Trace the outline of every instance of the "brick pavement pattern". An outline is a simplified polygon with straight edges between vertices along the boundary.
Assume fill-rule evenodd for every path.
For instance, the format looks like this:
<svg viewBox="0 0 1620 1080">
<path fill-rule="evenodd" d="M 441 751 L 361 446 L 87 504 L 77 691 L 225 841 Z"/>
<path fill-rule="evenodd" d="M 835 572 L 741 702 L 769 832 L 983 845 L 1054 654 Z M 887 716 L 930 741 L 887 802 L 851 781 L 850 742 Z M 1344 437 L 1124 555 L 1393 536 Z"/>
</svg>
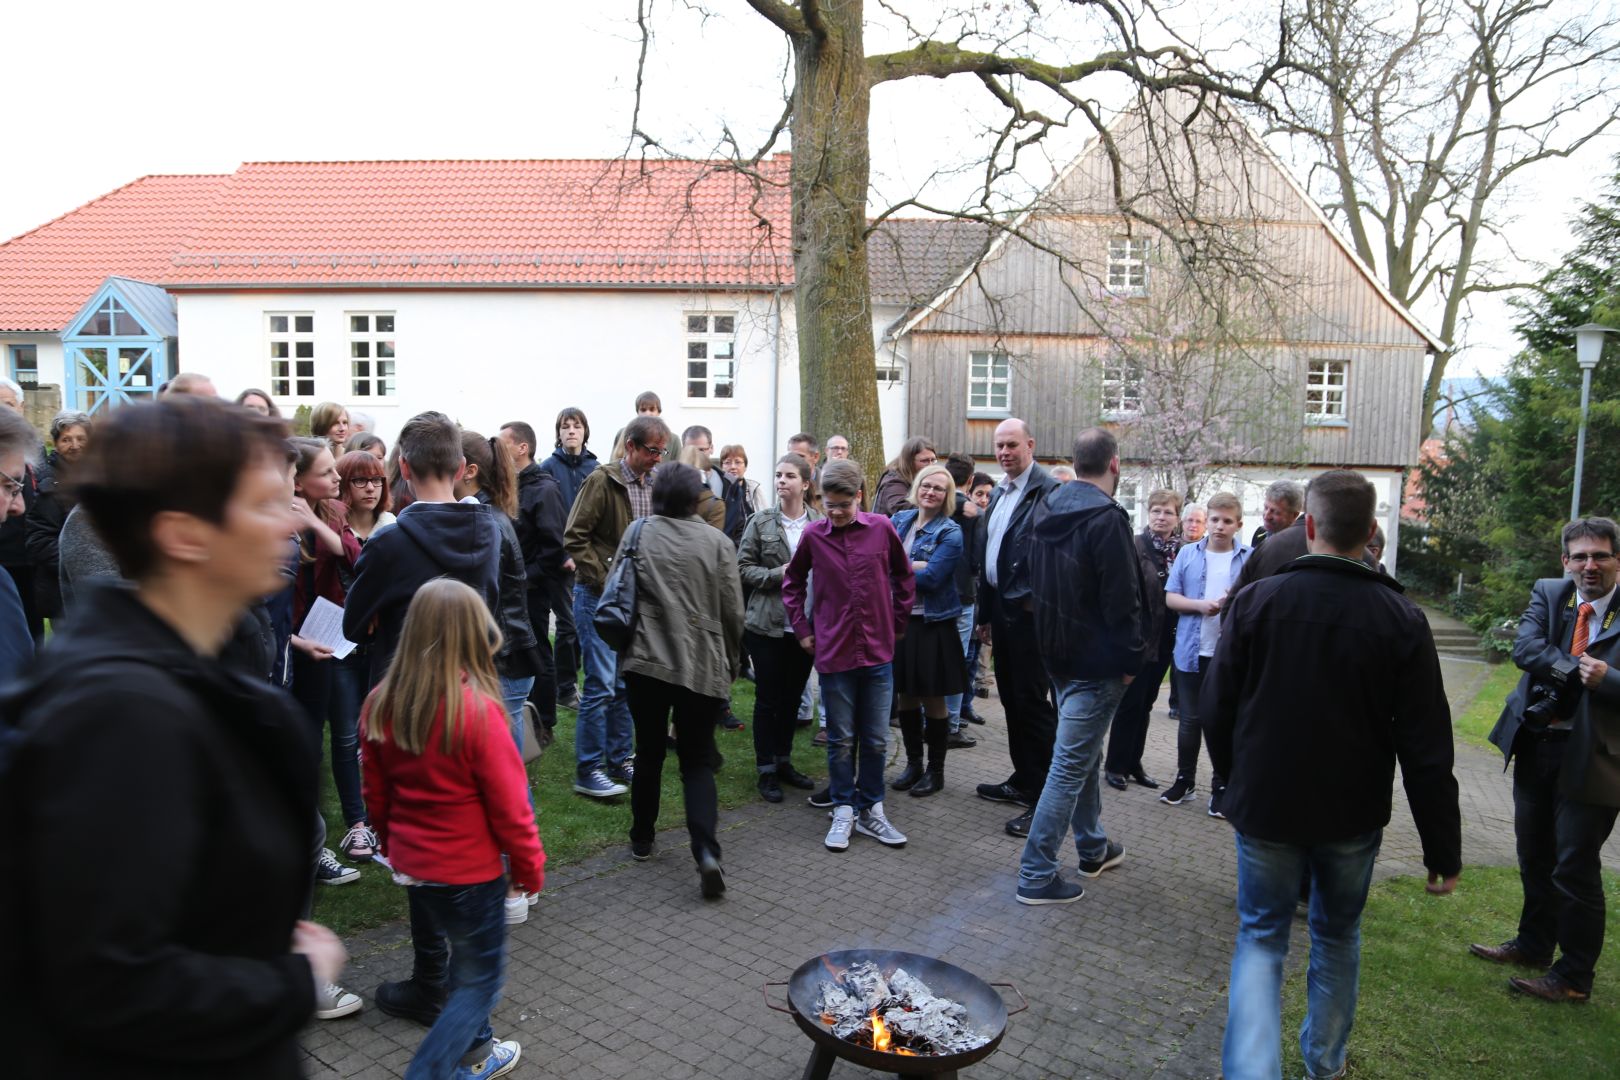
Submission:
<svg viewBox="0 0 1620 1080">
<path fill-rule="evenodd" d="M 974 784 L 1004 780 L 1009 770 L 1001 712 L 993 697 L 977 704 L 990 725 L 973 729 L 981 744 L 948 755 L 946 791 L 922 800 L 891 792 L 889 815 L 911 842 L 895 850 L 858 835 L 843 855 L 822 848 L 828 815 L 793 797 L 779 807 L 758 803 L 721 814 L 728 891 L 721 903 L 702 902 L 683 831 L 661 836 L 655 859 L 638 865 L 623 847 L 552 874 L 529 922 L 511 929 L 506 989 L 493 1023 L 499 1036 L 520 1039 L 524 1057 L 512 1076 L 577 1080 L 798 1077 L 812 1047 L 789 1017 L 766 1010 L 761 987 L 822 952 L 844 948 L 889 948 L 935 955 L 989 980 L 1016 982 L 1032 1006 L 1012 1019 L 999 1051 L 966 1072 L 977 1080 L 1102 1077 L 1204 1078 L 1217 1076 L 1227 974 L 1235 931 L 1235 859 L 1228 825 L 1206 816 L 1203 799 L 1168 808 L 1146 789 L 1104 790 L 1104 826 L 1128 851 L 1123 865 L 1086 884 L 1086 897 L 1074 905 L 1031 909 L 1014 901 L 1021 841 L 1002 832 L 1016 808 L 977 799 Z M 410 949 L 404 926 L 351 938 L 346 985 L 366 998 L 368 1007 L 354 1018 L 313 1025 L 305 1033 L 306 1068 L 314 1079 L 401 1077 L 424 1029 L 382 1014 L 370 1001 L 377 984 L 409 975 Z M 1513 865 L 1511 790 L 1498 755 L 1459 744 L 1456 771 L 1462 794 L 1465 864 Z M 1378 865 L 1380 875 L 1422 874 L 1421 851 L 1399 784 Z M 1145 766 L 1162 780 L 1174 774 L 1175 732 L 1162 696 L 1150 727 Z M 1484 665 L 1448 661 L 1443 666 L 1454 709 L 1471 698 L 1484 674 Z M 880 1076 L 840 1061 L 833 1077 Z M 1619 833 L 1605 850 L 1606 864 L 1620 862 Z M 1074 878 L 1072 840 L 1065 863 Z"/>
</svg>

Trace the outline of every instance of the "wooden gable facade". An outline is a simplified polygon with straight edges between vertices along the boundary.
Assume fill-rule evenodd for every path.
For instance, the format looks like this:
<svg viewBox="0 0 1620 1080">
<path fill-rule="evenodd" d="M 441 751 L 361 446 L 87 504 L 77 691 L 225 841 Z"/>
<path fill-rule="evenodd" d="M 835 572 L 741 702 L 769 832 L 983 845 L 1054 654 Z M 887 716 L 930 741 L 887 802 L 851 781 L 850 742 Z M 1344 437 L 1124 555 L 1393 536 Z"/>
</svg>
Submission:
<svg viewBox="0 0 1620 1080">
<path fill-rule="evenodd" d="M 1029 421 L 1041 457 L 1064 457 L 1077 431 L 1098 423 L 1117 425 L 1125 458 L 1141 461 L 1151 455 L 1139 428 L 1158 419 L 1151 402 L 1133 401 L 1110 362 L 1141 374 L 1139 347 L 1148 338 L 1196 355 L 1212 321 L 1224 326 L 1221 349 L 1242 353 L 1242 374 L 1226 380 L 1226 400 L 1209 403 L 1232 421 L 1230 465 L 1400 468 L 1413 464 L 1419 443 L 1421 390 L 1428 354 L 1442 345 L 1386 293 L 1285 168 L 1241 121 L 1175 101 L 1126 113 L 1109 128 L 1112 156 L 1100 138 L 948 288 L 896 331 L 909 347 L 909 428 L 947 446 L 990 457 L 994 427 L 1009 415 Z M 1309 390 L 1326 370 L 1337 380 L 1326 408 Z"/>
</svg>

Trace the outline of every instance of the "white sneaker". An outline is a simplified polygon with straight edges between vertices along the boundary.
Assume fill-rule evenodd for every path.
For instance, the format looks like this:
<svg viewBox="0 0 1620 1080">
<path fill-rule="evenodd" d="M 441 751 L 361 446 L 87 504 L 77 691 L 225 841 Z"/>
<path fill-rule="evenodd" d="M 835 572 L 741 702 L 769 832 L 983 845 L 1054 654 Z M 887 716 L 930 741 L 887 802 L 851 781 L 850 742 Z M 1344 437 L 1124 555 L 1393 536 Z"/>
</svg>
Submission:
<svg viewBox="0 0 1620 1080">
<path fill-rule="evenodd" d="M 883 803 L 879 802 L 860 814 L 855 824 L 855 831 L 871 837 L 888 846 L 904 846 L 908 839 L 888 821 L 885 815 Z"/>
<path fill-rule="evenodd" d="M 834 808 L 832 815 L 832 823 L 824 841 L 826 848 L 831 851 L 845 851 L 849 846 L 851 833 L 855 823 L 854 808 L 848 805 L 841 805 Z"/>
<path fill-rule="evenodd" d="M 528 907 L 533 907 L 537 906 L 540 893 L 528 893 L 526 896 L 526 902 Z"/>
<path fill-rule="evenodd" d="M 315 1019 L 328 1020 L 344 1017 L 360 1011 L 363 1006 L 362 998 L 334 983 L 324 983 L 317 987 Z"/>
<path fill-rule="evenodd" d="M 526 897 L 520 894 L 519 896 L 505 898 L 505 921 L 507 925 L 517 925 L 527 921 L 529 914 L 529 907 Z"/>
</svg>

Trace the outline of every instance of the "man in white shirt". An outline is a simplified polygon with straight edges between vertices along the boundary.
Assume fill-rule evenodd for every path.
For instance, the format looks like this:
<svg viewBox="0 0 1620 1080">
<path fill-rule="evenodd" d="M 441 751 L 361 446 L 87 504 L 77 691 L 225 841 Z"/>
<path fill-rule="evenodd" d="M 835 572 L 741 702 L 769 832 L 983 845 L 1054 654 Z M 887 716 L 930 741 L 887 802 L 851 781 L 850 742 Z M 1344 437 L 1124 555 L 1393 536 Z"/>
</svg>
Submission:
<svg viewBox="0 0 1620 1080">
<path fill-rule="evenodd" d="M 1018 804 L 1026 809 L 1005 826 L 1010 835 L 1027 838 L 1034 807 L 1044 786 L 1051 762 L 1058 718 L 1050 697 L 1051 682 L 1042 662 L 1035 636 L 1028 564 L 1029 534 L 1033 511 L 1058 484 L 1034 459 L 1035 441 L 1023 419 L 1003 420 L 993 436 L 997 460 L 1006 475 L 992 493 L 984 527 L 975 539 L 975 566 L 980 572 L 977 632 L 981 640 L 992 642 L 997 687 L 1006 715 L 1013 774 L 1003 783 L 978 785 L 977 794 L 986 800 Z"/>
</svg>

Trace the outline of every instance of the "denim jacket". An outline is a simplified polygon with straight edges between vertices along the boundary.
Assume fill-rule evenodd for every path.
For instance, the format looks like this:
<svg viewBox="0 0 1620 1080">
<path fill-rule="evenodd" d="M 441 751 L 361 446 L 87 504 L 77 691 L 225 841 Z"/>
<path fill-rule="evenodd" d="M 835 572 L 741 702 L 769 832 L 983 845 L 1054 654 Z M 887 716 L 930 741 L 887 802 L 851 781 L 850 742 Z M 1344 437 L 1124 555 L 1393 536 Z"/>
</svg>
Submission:
<svg viewBox="0 0 1620 1080">
<path fill-rule="evenodd" d="M 964 608 L 955 580 L 957 564 L 964 556 L 961 528 L 947 515 L 937 516 L 921 528 L 914 542 L 910 557 L 913 562 L 928 562 L 926 568 L 916 571 L 916 592 L 923 605 L 924 621 L 931 622 L 956 619 Z M 896 531 L 903 541 L 919 512 L 915 507 L 898 511 L 892 519 Z"/>
<path fill-rule="evenodd" d="M 1208 543 L 1207 537 L 1193 544 L 1182 547 L 1176 555 L 1164 587 L 1165 593 L 1175 593 L 1190 599 L 1203 599 L 1207 568 L 1205 556 Z M 1174 652 L 1174 665 L 1177 670 L 1192 672 L 1199 671 L 1202 615 L 1178 611 Z M 1234 539 L 1234 551 L 1230 582 L 1235 587 L 1244 564 L 1253 551 L 1251 547 Z"/>
</svg>

